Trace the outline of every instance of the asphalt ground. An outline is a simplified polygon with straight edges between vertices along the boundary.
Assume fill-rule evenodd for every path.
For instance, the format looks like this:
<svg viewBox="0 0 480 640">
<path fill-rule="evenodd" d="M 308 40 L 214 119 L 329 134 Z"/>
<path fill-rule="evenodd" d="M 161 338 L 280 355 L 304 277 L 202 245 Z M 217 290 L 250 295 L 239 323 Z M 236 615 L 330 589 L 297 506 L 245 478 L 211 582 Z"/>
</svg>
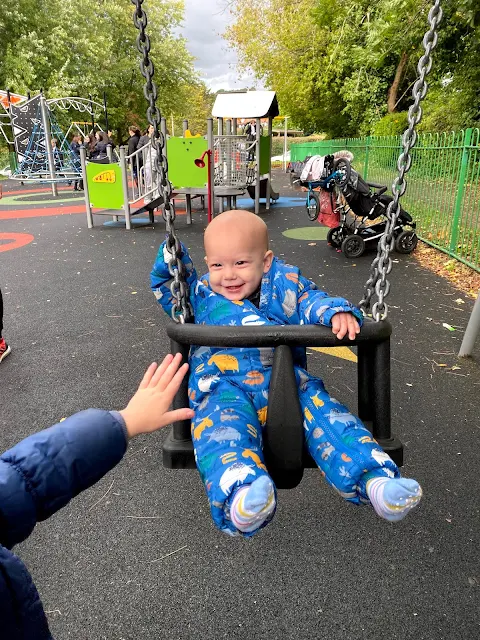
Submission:
<svg viewBox="0 0 480 640">
<path fill-rule="evenodd" d="M 422 268 L 413 257 L 395 254 L 389 303 L 394 332 L 392 340 L 392 398 L 393 430 L 406 446 L 404 475 L 416 478 L 423 486 L 424 500 L 404 521 L 393 525 L 378 519 L 371 509 L 347 504 L 323 483 L 318 472 L 308 469 L 299 488 L 279 493 L 279 507 L 273 523 L 251 540 L 228 538 L 214 529 L 197 472 L 164 470 L 160 451 L 165 432 L 133 440 L 123 461 L 101 481 L 47 521 L 38 525 L 29 539 L 15 549 L 31 571 L 42 598 L 54 637 L 59 640 L 262 639 L 473 639 L 480 637 L 479 494 L 479 449 L 480 345 L 477 340 L 473 359 L 460 360 L 456 357 L 473 303 L 442 278 Z M 90 407 L 123 408 L 149 363 L 167 354 L 166 318 L 149 290 L 149 273 L 164 232 L 163 223 L 130 231 L 102 226 L 103 218 L 95 218 L 96 228 L 87 230 L 85 213 L 66 214 L 68 205 L 81 210 L 82 199 L 52 206 L 48 190 L 39 198 L 7 205 L 6 196 L 19 186 L 4 182 L 0 211 L 0 279 L 4 297 L 4 334 L 13 352 L 0 366 L 0 447 L 5 450 L 23 438 L 76 411 Z M 360 300 L 373 253 L 351 262 L 320 240 L 298 240 L 282 235 L 286 229 L 310 228 L 312 235 L 319 231 L 295 200 L 283 198 L 263 216 L 269 227 L 273 252 L 299 267 L 321 287 L 356 301 Z M 356 370 L 354 362 L 312 351 L 308 367 L 323 377 L 331 393 L 356 410 Z M 187 228 L 185 216 L 178 215 L 178 231 L 200 269 L 203 257 L 202 236 L 207 216 L 194 210 L 194 224 Z M 8 251 L 5 243 L 18 233 L 34 236 L 28 244 Z M 278 174 L 274 185 L 291 198 L 284 175 Z"/>
</svg>

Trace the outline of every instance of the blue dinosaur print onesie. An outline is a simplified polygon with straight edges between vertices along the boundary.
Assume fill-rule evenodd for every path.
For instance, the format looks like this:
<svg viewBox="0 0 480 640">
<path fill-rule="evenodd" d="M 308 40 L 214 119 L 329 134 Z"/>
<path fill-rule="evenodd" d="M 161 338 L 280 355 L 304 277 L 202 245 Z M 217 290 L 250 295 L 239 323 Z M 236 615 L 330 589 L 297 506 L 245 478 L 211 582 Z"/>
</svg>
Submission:
<svg viewBox="0 0 480 640">
<path fill-rule="evenodd" d="M 206 490 L 214 523 L 221 530 L 232 535 L 252 536 L 252 533 L 240 533 L 230 520 L 229 508 L 232 495 L 238 487 L 250 484 L 259 477 L 268 473 L 264 463 L 262 445 L 262 430 L 265 424 L 273 353 L 273 348 L 210 348 L 200 346 L 191 348 L 190 357 L 189 395 L 191 408 L 195 410 L 192 432 L 196 463 Z M 358 504 L 368 501 L 365 489 L 365 474 L 399 478 L 398 467 L 381 448 L 358 418 L 328 394 L 321 380 L 305 371 L 306 350 L 298 347 L 294 353 L 295 368 L 308 450 L 326 479 L 346 500 Z M 361 324 L 362 318 L 360 311 L 343 298 L 333 297 L 317 289 L 315 284 L 302 276 L 299 269 L 274 258 L 270 269 L 262 278 L 258 308 L 251 300 L 231 301 L 210 289 L 208 274 L 199 279 L 186 249 L 182 244 L 182 261 L 186 268 L 192 306 L 196 324 L 243 326 L 249 325 L 320 324 L 330 327 L 333 314 L 340 312 L 351 312 Z M 172 306 L 172 295 L 168 286 L 171 278 L 168 268 L 169 254 L 163 242 L 158 253 L 151 276 L 151 287 L 158 301 L 170 316 Z"/>
</svg>

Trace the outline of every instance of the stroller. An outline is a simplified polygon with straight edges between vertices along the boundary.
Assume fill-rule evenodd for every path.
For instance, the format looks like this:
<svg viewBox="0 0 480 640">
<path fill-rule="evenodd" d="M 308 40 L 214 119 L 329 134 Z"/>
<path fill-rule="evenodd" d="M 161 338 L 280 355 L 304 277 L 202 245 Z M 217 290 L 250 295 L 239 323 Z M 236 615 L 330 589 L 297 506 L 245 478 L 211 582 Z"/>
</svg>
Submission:
<svg viewBox="0 0 480 640">
<path fill-rule="evenodd" d="M 341 189 L 337 189 L 337 209 L 340 214 L 340 224 L 336 227 L 330 229 L 326 241 L 333 247 L 342 251 L 347 258 L 359 258 L 364 252 L 368 243 L 375 246 L 387 227 L 386 212 L 388 205 L 393 201 L 393 197 L 386 194 L 387 187 L 373 182 L 367 182 L 351 167 L 348 181 Z M 418 238 L 415 232 L 416 226 L 408 212 L 401 207 L 394 230 L 395 246 L 396 251 L 403 254 L 408 254 L 414 251 L 418 242 Z"/>
<path fill-rule="evenodd" d="M 341 152 L 337 155 L 324 157 L 324 173 L 329 176 L 336 171 L 341 171 L 342 180 L 323 180 L 324 184 L 314 183 L 329 194 L 327 201 L 331 209 L 330 216 L 321 210 L 322 193 L 312 192 L 316 202 L 315 206 L 308 206 L 309 195 L 307 198 L 307 212 L 311 220 L 316 220 L 331 227 L 327 236 L 327 242 L 336 249 L 341 250 L 347 258 L 359 258 L 364 252 L 368 243 L 372 245 L 376 244 L 385 231 L 387 223 L 385 214 L 392 197 L 386 194 L 387 187 L 373 182 L 367 182 L 352 168 L 350 163 L 353 156 L 348 152 Z M 419 240 L 415 232 L 416 225 L 409 213 L 401 208 L 394 231 L 395 248 L 399 253 L 410 254 L 416 247 Z M 292 167 L 291 171 L 298 171 L 301 167 Z M 311 190 L 313 183 L 307 183 Z"/>
</svg>

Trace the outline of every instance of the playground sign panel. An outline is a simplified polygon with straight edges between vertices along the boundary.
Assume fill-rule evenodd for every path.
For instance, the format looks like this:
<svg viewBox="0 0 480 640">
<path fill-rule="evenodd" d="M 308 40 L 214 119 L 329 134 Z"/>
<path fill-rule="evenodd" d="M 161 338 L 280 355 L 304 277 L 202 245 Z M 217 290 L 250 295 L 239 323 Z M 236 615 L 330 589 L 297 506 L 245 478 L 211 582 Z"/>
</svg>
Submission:
<svg viewBox="0 0 480 640">
<path fill-rule="evenodd" d="M 86 164 L 86 169 L 89 191 L 90 201 L 92 208 L 107 209 L 122 209 L 124 202 L 122 184 L 121 169 L 118 164 L 98 164 L 91 162 Z"/>
</svg>

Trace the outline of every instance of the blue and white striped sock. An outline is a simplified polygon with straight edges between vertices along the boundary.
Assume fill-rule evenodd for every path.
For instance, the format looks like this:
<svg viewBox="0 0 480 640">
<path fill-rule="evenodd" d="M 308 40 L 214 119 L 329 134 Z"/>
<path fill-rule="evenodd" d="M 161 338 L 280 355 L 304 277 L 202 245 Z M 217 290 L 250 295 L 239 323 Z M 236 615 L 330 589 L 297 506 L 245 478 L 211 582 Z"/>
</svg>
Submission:
<svg viewBox="0 0 480 640">
<path fill-rule="evenodd" d="M 402 520 L 406 516 L 408 512 L 418 504 L 422 496 L 422 490 L 419 484 L 413 479 L 401 478 L 393 478 L 375 477 L 368 480 L 366 486 L 366 492 L 371 503 L 377 514 L 382 518 L 393 522 Z"/>
<path fill-rule="evenodd" d="M 251 533 L 260 527 L 274 512 L 276 503 L 273 483 L 269 477 L 264 475 L 254 481 L 251 485 L 239 487 L 233 496 L 230 507 L 230 516 L 232 522 L 238 530 L 244 533 Z"/>
</svg>

